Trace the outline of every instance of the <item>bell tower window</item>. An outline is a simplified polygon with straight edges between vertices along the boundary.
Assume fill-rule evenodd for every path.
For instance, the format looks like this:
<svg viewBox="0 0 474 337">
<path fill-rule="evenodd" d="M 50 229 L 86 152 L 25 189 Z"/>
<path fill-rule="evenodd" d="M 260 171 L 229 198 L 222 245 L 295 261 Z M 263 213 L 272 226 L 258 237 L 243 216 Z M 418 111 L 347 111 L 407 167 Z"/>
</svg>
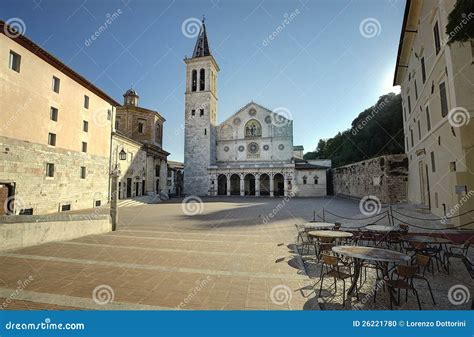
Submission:
<svg viewBox="0 0 474 337">
<path fill-rule="evenodd" d="M 194 92 L 197 90 L 197 72 L 196 70 L 192 70 L 192 76 L 191 91 Z"/>
<path fill-rule="evenodd" d="M 204 69 L 200 69 L 200 83 L 199 88 L 200 86 L 199 90 L 201 91 L 204 91 L 205 89 L 205 71 Z"/>
</svg>

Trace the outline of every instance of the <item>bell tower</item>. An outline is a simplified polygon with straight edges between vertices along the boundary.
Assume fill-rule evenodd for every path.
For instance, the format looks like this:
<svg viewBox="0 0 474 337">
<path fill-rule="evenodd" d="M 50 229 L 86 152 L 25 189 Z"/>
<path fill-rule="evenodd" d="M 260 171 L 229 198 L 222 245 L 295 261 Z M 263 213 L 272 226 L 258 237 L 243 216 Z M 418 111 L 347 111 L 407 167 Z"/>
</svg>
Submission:
<svg viewBox="0 0 474 337">
<path fill-rule="evenodd" d="M 204 19 L 203 19 L 194 49 L 192 58 L 185 58 L 186 70 L 185 115 L 184 169 L 184 194 L 200 196 L 209 195 L 210 185 L 208 167 L 216 164 L 216 135 L 217 113 L 217 75 L 220 68 L 211 53 L 209 46 Z"/>
</svg>

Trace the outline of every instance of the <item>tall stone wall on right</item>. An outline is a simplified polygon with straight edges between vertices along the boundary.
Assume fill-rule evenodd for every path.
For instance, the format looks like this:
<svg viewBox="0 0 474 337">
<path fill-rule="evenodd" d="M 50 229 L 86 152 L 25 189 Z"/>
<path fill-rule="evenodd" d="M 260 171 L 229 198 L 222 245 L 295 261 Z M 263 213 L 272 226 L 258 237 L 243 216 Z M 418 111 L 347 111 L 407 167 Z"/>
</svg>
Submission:
<svg viewBox="0 0 474 337">
<path fill-rule="evenodd" d="M 333 169 L 333 180 L 334 194 L 337 195 L 360 198 L 371 195 L 378 197 L 382 203 L 395 203 L 407 200 L 408 162 L 406 154 L 398 154 L 396 155 L 386 155 Z"/>
</svg>

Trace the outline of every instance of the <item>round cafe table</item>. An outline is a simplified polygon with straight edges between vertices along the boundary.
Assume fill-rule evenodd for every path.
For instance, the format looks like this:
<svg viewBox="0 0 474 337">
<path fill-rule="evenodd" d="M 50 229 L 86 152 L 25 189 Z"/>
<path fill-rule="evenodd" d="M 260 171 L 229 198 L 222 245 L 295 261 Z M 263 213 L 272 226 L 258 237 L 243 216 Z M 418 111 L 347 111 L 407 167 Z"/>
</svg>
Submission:
<svg viewBox="0 0 474 337">
<path fill-rule="evenodd" d="M 348 257 L 353 258 L 354 262 L 354 273 L 353 282 L 348 291 L 349 296 L 354 290 L 360 275 L 362 264 L 363 261 L 368 260 L 378 262 L 382 267 L 384 278 L 388 276 L 388 263 L 401 263 L 410 261 L 410 256 L 396 251 L 372 247 L 356 246 L 337 246 L 332 248 L 332 252 Z M 394 299 L 391 291 L 389 291 L 390 295 Z"/>
<path fill-rule="evenodd" d="M 309 223 L 305 223 L 304 226 L 307 229 L 312 229 L 317 230 L 332 229 L 336 226 L 335 225 L 334 223 L 320 222 L 307 222 Z"/>
<path fill-rule="evenodd" d="M 353 236 L 353 234 L 349 232 L 339 231 L 334 231 L 321 230 L 317 231 L 312 231 L 308 232 L 308 235 L 314 237 L 320 238 L 322 237 L 326 238 L 339 239 L 344 239 L 349 238 Z"/>
<path fill-rule="evenodd" d="M 392 226 L 382 225 L 370 225 L 363 228 L 370 231 L 386 233 L 394 231 L 398 231 L 396 230 L 398 229 Z"/>
</svg>

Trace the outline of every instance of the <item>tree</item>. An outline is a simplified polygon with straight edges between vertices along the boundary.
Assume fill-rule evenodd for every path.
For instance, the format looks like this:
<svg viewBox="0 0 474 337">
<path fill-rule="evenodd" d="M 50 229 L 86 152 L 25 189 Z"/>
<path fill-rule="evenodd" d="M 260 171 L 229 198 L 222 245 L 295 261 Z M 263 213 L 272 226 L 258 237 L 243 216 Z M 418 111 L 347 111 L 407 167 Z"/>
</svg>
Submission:
<svg viewBox="0 0 474 337">
<path fill-rule="evenodd" d="M 351 123 L 352 128 L 339 133 L 332 138 L 319 140 L 316 150 L 305 154 L 303 158 L 307 160 L 314 159 L 331 159 L 334 167 L 341 166 L 382 155 L 389 154 L 404 153 L 404 141 L 401 99 L 400 95 L 390 93 L 379 98 L 376 104 L 360 113 Z"/>
<path fill-rule="evenodd" d="M 449 37 L 448 45 L 456 41 L 461 42 L 465 42 L 469 40 L 474 38 L 474 0 L 457 0 L 457 1 L 453 10 L 448 16 L 448 23 L 446 27 L 446 33 Z"/>
</svg>

